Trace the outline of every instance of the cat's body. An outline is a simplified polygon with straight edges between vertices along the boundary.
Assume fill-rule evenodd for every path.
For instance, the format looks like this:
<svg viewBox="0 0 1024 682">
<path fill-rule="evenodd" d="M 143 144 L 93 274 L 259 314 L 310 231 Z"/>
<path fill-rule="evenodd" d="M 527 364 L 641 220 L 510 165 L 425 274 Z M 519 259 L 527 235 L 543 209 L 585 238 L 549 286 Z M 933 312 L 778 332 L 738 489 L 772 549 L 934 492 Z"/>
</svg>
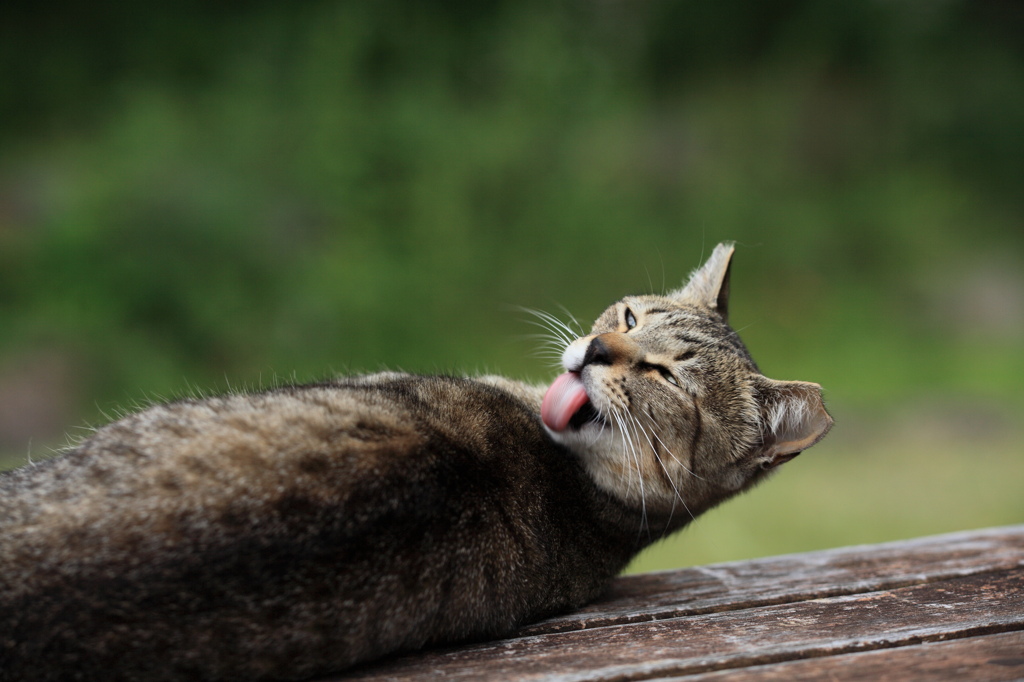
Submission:
<svg viewBox="0 0 1024 682">
<path fill-rule="evenodd" d="M 0 650 L 0 679 L 33 679 L 41 664 L 65 671 L 51 679 L 112 679 L 111 671 L 127 669 L 135 679 L 303 677 L 434 640 L 453 640 L 506 633 L 525 619 L 577 606 L 593 596 L 630 559 L 638 529 L 626 507 L 590 483 L 580 464 L 549 439 L 537 419 L 540 395 L 532 406 L 491 385 L 466 378 L 383 376 L 156 407 L 107 427 L 71 454 L 0 478 L 2 601 L 0 633 L 19 642 L 12 652 Z M 177 443 L 170 451 L 160 446 L 170 438 Z M 593 547 L 612 548 L 594 557 Z"/>
<path fill-rule="evenodd" d="M 548 390 L 496 377 L 474 379 L 384 374 L 154 407 L 110 424 L 61 457 L 0 475 L 0 680 L 131 679 L 157 680 L 301 678 L 424 644 L 504 635 L 523 623 L 578 606 L 597 595 L 638 550 L 760 479 L 766 471 L 820 439 L 831 425 L 815 384 L 771 381 L 761 376 L 725 318 L 730 248 L 722 245 L 686 288 L 668 297 L 629 297 L 604 313 L 591 334 L 569 344 L 562 359 L 568 371 Z"/>
</svg>

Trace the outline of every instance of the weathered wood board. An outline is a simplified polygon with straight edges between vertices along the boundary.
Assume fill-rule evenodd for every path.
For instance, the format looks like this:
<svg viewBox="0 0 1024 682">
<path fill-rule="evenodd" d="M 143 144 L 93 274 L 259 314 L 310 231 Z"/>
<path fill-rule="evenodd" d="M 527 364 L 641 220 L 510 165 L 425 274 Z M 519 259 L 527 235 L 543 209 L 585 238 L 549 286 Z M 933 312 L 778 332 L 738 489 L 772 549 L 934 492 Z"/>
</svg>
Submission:
<svg viewBox="0 0 1024 682">
<path fill-rule="evenodd" d="M 529 625 L 507 639 L 398 656 L 328 678 L 332 680 L 498 679 L 509 680 L 762 680 L 820 679 L 861 680 L 898 679 L 1024 679 L 1024 525 L 1020 525 L 869 546 L 852 547 L 619 578 L 604 598 L 576 613 Z"/>
</svg>

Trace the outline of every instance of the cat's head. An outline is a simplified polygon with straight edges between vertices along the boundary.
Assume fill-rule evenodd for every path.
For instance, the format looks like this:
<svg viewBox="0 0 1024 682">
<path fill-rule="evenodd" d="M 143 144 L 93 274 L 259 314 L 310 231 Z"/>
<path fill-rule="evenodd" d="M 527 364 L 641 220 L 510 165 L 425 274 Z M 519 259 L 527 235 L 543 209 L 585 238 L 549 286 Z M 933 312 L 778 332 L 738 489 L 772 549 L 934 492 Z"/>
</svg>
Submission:
<svg viewBox="0 0 1024 682">
<path fill-rule="evenodd" d="M 596 321 L 590 334 L 570 342 L 561 357 L 566 373 L 557 378 L 543 399 L 542 418 L 553 438 L 578 455 L 598 486 L 649 513 L 694 516 L 751 485 L 825 436 L 833 423 L 822 402 L 820 386 L 815 383 L 776 381 L 762 375 L 737 334 L 728 325 L 729 270 L 734 246 L 722 243 L 684 287 L 665 296 L 629 296 L 608 308 Z"/>
</svg>

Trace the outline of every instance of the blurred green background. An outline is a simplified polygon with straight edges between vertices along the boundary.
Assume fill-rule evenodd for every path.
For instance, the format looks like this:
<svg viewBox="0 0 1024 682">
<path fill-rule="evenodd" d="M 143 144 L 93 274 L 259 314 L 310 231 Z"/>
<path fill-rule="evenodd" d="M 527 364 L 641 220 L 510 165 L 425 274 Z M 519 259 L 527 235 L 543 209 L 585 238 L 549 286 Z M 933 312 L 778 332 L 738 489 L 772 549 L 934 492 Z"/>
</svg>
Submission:
<svg viewBox="0 0 1024 682">
<path fill-rule="evenodd" d="M 713 2 L 598 1 L 582 2 L 184 2 L 132 7 L 109 1 L 57 2 L 10 2 L 0 7 L 0 463 L 8 467 L 46 456 L 83 426 L 154 398 L 386 368 L 417 371 L 494 372 L 542 382 L 556 375 L 519 305 L 589 320 L 623 294 L 658 291 L 678 285 L 719 240 L 735 239 L 732 319 L 768 376 L 823 383 L 837 425 L 827 440 L 785 467 L 773 480 L 646 552 L 632 569 L 647 570 L 1024 521 L 1024 56 L 1024 6 L 1010 0 Z"/>
</svg>

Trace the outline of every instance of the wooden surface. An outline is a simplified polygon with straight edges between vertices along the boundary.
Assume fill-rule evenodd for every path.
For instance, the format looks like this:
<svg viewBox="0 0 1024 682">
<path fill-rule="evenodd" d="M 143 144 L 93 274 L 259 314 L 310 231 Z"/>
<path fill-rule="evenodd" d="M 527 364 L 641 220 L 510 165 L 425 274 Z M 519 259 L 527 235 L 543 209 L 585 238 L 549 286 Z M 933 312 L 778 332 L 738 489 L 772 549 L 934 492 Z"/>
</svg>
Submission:
<svg viewBox="0 0 1024 682">
<path fill-rule="evenodd" d="M 327 678 L 332 681 L 445 679 L 458 680 L 778 680 L 825 679 L 846 680 L 964 679 L 1003 680 L 1024 679 L 1024 525 L 1020 525 L 868 546 L 854 547 L 618 578 L 606 597 L 576 613 L 529 625 L 508 639 L 399 656 Z"/>
</svg>

